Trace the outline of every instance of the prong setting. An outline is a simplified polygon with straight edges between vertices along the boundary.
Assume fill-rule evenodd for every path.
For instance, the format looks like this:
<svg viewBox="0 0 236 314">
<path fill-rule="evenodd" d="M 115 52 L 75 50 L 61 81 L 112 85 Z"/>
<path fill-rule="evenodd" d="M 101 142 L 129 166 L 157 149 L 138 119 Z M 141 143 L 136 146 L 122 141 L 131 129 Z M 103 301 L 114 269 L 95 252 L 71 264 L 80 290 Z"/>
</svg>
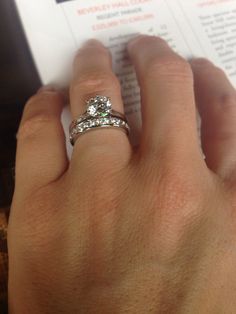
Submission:
<svg viewBox="0 0 236 314">
<path fill-rule="evenodd" d="M 86 102 L 87 106 L 86 112 L 77 119 L 72 122 L 70 128 L 70 139 L 72 146 L 79 136 L 88 131 L 98 128 L 119 128 L 129 134 L 130 130 L 129 126 L 126 120 L 124 115 L 116 111 L 112 110 L 112 104 L 110 98 L 105 96 L 101 96 L 97 95 Z"/>
</svg>

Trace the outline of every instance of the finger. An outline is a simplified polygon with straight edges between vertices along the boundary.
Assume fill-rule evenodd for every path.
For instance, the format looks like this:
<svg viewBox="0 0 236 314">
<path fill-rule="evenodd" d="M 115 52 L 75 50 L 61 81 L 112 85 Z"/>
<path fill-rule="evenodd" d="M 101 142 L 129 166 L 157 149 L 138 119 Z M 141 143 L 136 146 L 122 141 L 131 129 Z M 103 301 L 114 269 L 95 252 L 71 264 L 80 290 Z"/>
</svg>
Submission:
<svg viewBox="0 0 236 314">
<path fill-rule="evenodd" d="M 95 40 L 90 40 L 78 52 L 75 62 L 75 72 L 74 79 L 71 86 L 70 93 L 72 115 L 74 119 L 85 112 L 86 108 L 86 101 L 97 95 L 108 96 L 112 102 L 113 109 L 121 113 L 124 113 L 124 108 L 121 95 L 120 85 L 118 80 L 112 71 L 112 62 L 110 53 L 101 43 Z M 96 131 L 88 132 L 77 139 L 74 149 L 73 157 L 85 150 L 98 147 L 101 151 L 102 147 L 111 151 L 115 154 L 120 154 L 122 148 L 122 154 L 127 154 L 130 149 L 130 144 L 126 134 L 117 129 L 97 129 L 94 130 Z"/>
<path fill-rule="evenodd" d="M 236 176 L 236 155 L 235 151 L 236 143 L 236 92 L 223 71 L 216 67 L 209 61 L 202 59 L 196 59 L 191 62 L 195 80 L 195 85 L 196 99 L 202 120 L 202 143 L 204 152 L 206 156 L 206 162 L 211 169 L 224 177 Z"/>
<path fill-rule="evenodd" d="M 22 119 L 17 136 L 18 141 L 17 146 L 16 169 L 16 186 L 23 188 L 39 188 L 48 184 L 53 181 L 57 180 L 64 172 L 68 165 L 67 156 L 65 146 L 65 138 L 63 129 L 60 121 L 61 113 L 63 106 L 63 97 L 57 91 L 42 90 L 28 101 L 25 107 Z"/>
<path fill-rule="evenodd" d="M 196 115 L 194 96 L 192 71 L 188 63 L 170 49 L 166 42 L 159 38 L 146 36 L 140 36 L 131 42 L 128 47 L 129 54 L 136 70 L 141 91 L 142 105 L 143 129 L 142 144 L 141 146 L 142 150 L 155 151 L 159 151 L 161 147 L 166 148 L 169 154 L 171 150 L 178 152 L 177 156 L 184 155 L 195 154 L 200 155 L 197 132 Z"/>
</svg>

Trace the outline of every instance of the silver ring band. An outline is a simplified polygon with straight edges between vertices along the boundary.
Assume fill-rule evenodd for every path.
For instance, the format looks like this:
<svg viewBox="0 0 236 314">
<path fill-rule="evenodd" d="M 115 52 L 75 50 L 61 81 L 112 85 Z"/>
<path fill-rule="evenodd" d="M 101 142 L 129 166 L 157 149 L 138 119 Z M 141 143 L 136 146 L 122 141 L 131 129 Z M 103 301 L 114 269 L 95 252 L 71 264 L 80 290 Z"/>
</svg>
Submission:
<svg viewBox="0 0 236 314">
<path fill-rule="evenodd" d="M 79 136 L 89 131 L 95 130 L 99 128 L 115 128 L 124 131 L 128 136 L 130 129 L 128 123 L 124 115 L 112 109 L 112 105 L 109 97 L 96 95 L 94 98 L 89 99 L 87 102 L 87 109 L 85 113 L 81 115 L 78 119 L 73 120 L 71 124 L 69 129 L 70 135 L 70 141 L 72 145 L 74 145 Z"/>
<path fill-rule="evenodd" d="M 70 126 L 70 131 L 72 131 L 72 129 L 82 122 L 84 122 L 89 119 L 91 119 L 91 117 L 87 112 L 83 114 L 77 119 L 73 120 Z M 117 117 L 125 121 L 126 121 L 125 115 L 118 112 L 114 110 L 111 110 L 111 112 L 109 116 L 116 117 Z"/>
</svg>

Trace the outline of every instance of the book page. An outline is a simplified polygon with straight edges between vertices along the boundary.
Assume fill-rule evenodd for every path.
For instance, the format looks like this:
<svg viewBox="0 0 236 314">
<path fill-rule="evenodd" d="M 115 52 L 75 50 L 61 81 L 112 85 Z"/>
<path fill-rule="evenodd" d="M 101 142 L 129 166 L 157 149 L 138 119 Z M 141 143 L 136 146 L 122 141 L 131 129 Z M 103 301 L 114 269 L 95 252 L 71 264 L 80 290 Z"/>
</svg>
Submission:
<svg viewBox="0 0 236 314">
<path fill-rule="evenodd" d="M 226 72 L 234 86 L 236 86 L 236 0 L 176 0 L 175 4 L 183 13 L 185 22 L 186 22 L 192 30 L 194 38 L 189 38 L 188 41 L 197 42 L 199 47 L 197 54 L 201 51 L 200 54 L 208 58 L 214 62 Z"/>
<path fill-rule="evenodd" d="M 43 84 L 55 83 L 64 84 L 68 82 L 70 74 L 68 70 L 71 63 L 78 48 L 87 40 L 92 38 L 96 38 L 103 42 L 112 52 L 114 71 L 120 79 L 125 107 L 126 114 L 132 127 L 134 143 L 138 137 L 141 123 L 140 110 L 140 93 L 133 67 L 130 63 L 125 49 L 128 41 L 139 34 L 159 35 L 167 41 L 174 50 L 186 57 L 190 57 L 192 53 L 179 26 L 166 0 L 85 0 L 15 0 L 22 20 L 31 50 Z M 64 81 L 60 81 L 63 77 Z"/>
<path fill-rule="evenodd" d="M 92 0 L 81 3 L 81 1 L 68 1 L 61 4 L 61 8 L 63 11 L 67 20 L 75 42 L 76 47 L 79 47 L 83 42 L 89 38 L 97 38 L 103 42 L 111 51 L 113 58 L 113 68 L 119 79 L 121 84 L 126 114 L 132 122 L 134 132 L 137 136 L 139 126 L 140 116 L 140 93 L 135 74 L 132 66 L 129 62 L 125 47 L 128 41 L 133 37 L 140 33 L 154 35 L 159 35 L 167 40 L 172 48 L 184 55 L 189 55 L 190 51 L 187 45 L 179 31 L 175 21 L 169 11 L 165 1 L 151 0 L 111 1 L 107 2 L 100 1 L 99 5 Z M 84 24 L 84 32 L 74 31 L 81 28 Z"/>
<path fill-rule="evenodd" d="M 103 42 L 112 52 L 114 71 L 120 79 L 126 114 L 132 129 L 132 143 L 138 143 L 141 126 L 140 101 L 140 92 L 135 73 L 127 55 L 126 46 L 128 41 L 139 34 L 157 35 L 165 39 L 175 51 L 186 58 L 197 57 L 207 57 L 224 69 L 235 85 L 236 83 L 236 0 L 111 0 L 15 0 L 18 10 L 34 60 L 43 84 L 52 84 L 63 85 L 68 84 L 71 73 L 71 66 L 75 54 L 81 45 L 88 39 L 95 38 Z M 67 114 L 63 119 L 67 120 L 65 133 L 68 134 L 67 128 L 70 118 Z"/>
</svg>

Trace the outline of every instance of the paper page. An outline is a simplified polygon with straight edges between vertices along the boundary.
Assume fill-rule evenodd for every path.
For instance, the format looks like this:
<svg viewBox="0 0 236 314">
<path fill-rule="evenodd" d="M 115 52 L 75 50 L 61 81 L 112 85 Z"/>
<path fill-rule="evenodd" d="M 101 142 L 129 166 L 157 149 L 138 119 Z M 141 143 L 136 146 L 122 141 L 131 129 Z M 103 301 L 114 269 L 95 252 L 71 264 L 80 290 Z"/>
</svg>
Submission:
<svg viewBox="0 0 236 314">
<path fill-rule="evenodd" d="M 112 51 L 116 53 L 116 48 L 120 50 L 122 44 L 126 42 L 138 33 L 159 34 L 167 40 L 178 52 L 187 55 L 189 52 L 189 48 L 186 43 L 173 16 L 164 0 L 124 0 L 120 1 L 116 0 L 67 0 L 63 1 L 49 0 L 15 0 L 19 11 L 34 59 L 43 83 L 49 83 L 60 80 L 68 66 L 74 53 L 84 41 L 90 38 L 97 38 L 102 41 L 105 45 L 113 47 Z"/>
<path fill-rule="evenodd" d="M 167 40 L 172 47 L 179 53 L 187 57 L 191 56 L 191 50 L 188 46 L 178 24 L 173 16 L 173 12 L 169 11 L 169 5 L 163 0 L 125 0 L 121 1 L 115 0 L 68 0 L 64 1 L 48 0 L 16 0 L 19 12 L 21 16 L 30 47 L 34 57 L 41 79 L 44 84 L 53 83 L 61 83 L 61 78 L 68 80 L 68 75 L 65 75 L 77 50 L 87 39 L 96 38 L 102 41 L 111 50 L 113 57 L 113 64 L 114 70 L 120 79 L 127 114 L 135 135 L 137 135 L 140 128 L 141 119 L 140 116 L 140 100 L 139 89 L 133 69 L 127 58 L 125 48 L 128 41 L 133 37 L 140 33 L 158 35 Z"/>
<path fill-rule="evenodd" d="M 198 49 L 196 49 L 196 54 L 204 56 L 208 58 L 214 62 L 226 72 L 234 86 L 236 86 L 236 0 L 176 0 L 175 3 L 176 11 L 181 10 L 184 17 L 185 23 L 187 23 L 192 30 L 192 34 L 187 39 L 191 46 L 193 46 L 191 43 L 195 42 L 195 48 L 198 42 Z"/>
<path fill-rule="evenodd" d="M 68 83 L 70 74 L 69 70 L 75 54 L 78 49 L 87 39 L 96 38 L 100 40 L 111 50 L 113 58 L 113 67 L 121 83 L 125 109 L 132 131 L 132 142 L 137 144 L 141 127 L 140 102 L 140 93 L 133 67 L 128 60 L 125 48 L 128 41 L 140 33 L 160 36 L 166 40 L 175 51 L 187 58 L 195 56 L 207 57 L 224 68 L 235 83 L 235 14 L 236 0 L 141 0 L 35 0 L 15 0 L 36 65 L 43 84 L 63 84 Z M 68 114 L 63 117 L 66 122 L 65 132 L 68 136 L 68 125 L 70 118 Z"/>
</svg>

